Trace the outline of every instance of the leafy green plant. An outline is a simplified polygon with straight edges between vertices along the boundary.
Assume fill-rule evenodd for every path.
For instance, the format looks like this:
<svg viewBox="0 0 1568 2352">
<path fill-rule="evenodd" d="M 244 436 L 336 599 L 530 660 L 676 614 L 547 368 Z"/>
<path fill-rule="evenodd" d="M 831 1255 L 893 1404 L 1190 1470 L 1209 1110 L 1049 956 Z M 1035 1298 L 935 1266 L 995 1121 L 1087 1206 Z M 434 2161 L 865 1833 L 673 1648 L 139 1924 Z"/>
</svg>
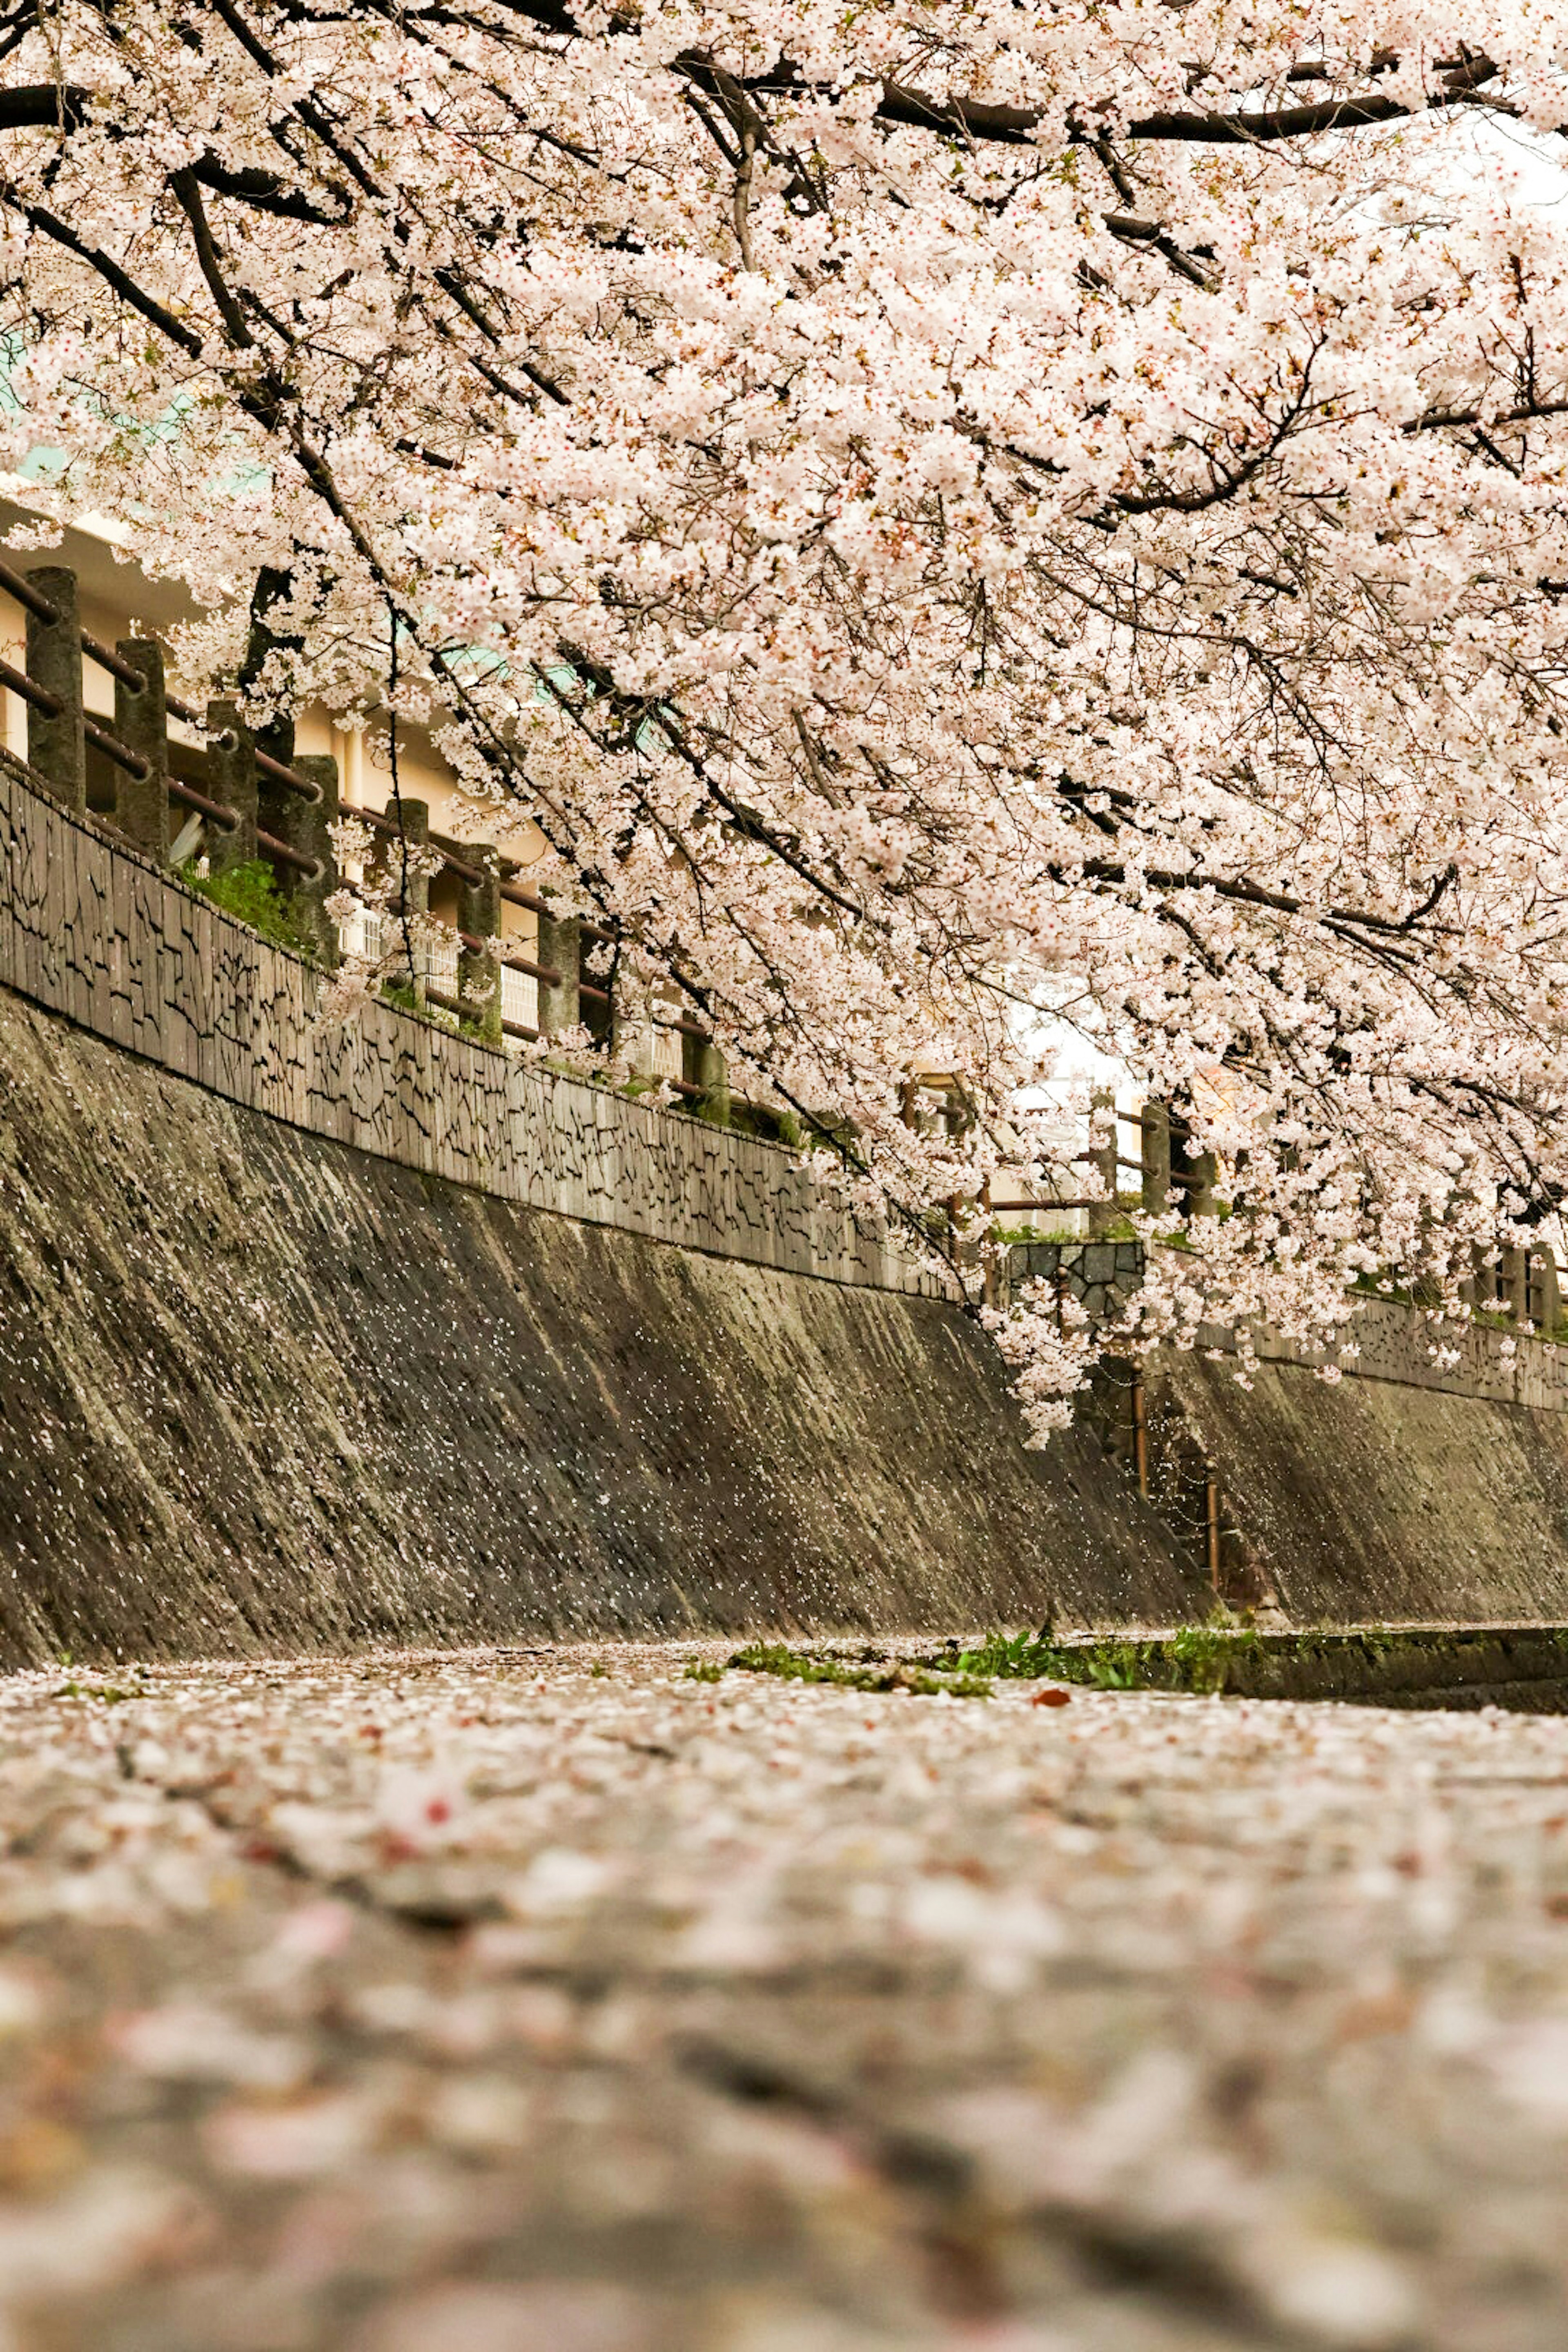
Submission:
<svg viewBox="0 0 1568 2352">
<path fill-rule="evenodd" d="M 956 1673 L 1001 1679 L 1050 1680 L 1110 1690 L 1176 1689 L 1209 1695 L 1225 1689 L 1232 1662 L 1258 1651 L 1258 1640 L 1255 1628 L 1221 1612 L 1206 1624 L 1183 1626 L 1171 1638 L 1130 1638 L 1058 1643 L 1049 1623 L 1041 1633 L 997 1631 L 977 1646 L 961 1649 L 955 1643 L 929 1664 L 944 1666 Z"/>
<path fill-rule="evenodd" d="M 720 1663 L 698 1659 L 688 1661 L 684 1670 L 684 1679 L 705 1684 L 717 1684 L 722 1680 L 725 1669 Z"/>
<path fill-rule="evenodd" d="M 486 1039 L 482 1022 L 419 998 L 407 982 L 381 982 L 379 992 L 382 1000 L 429 1025 L 483 1043 L 492 1042 Z"/>
<path fill-rule="evenodd" d="M 1168 1654 L 1181 1674 L 1183 1687 L 1195 1692 L 1215 1693 L 1226 1688 L 1230 1664 L 1244 1653 L 1256 1652 L 1259 1646 L 1255 1627 L 1212 1621 L 1206 1625 L 1184 1625 L 1178 1629 L 1168 1646 Z"/>
<path fill-rule="evenodd" d="M 1010 1635 L 998 1631 L 975 1649 L 953 1650 L 950 1661 L 953 1671 L 999 1678 L 1037 1679 L 1054 1671 L 1053 1663 L 1058 1654 L 1049 1635 L 1025 1631 Z"/>
<path fill-rule="evenodd" d="M 309 944 L 296 926 L 279 889 L 271 866 L 258 857 L 214 872 L 202 872 L 195 860 L 180 868 L 180 877 L 189 888 L 254 929 L 273 943 L 299 955 L 309 952 Z"/>
</svg>

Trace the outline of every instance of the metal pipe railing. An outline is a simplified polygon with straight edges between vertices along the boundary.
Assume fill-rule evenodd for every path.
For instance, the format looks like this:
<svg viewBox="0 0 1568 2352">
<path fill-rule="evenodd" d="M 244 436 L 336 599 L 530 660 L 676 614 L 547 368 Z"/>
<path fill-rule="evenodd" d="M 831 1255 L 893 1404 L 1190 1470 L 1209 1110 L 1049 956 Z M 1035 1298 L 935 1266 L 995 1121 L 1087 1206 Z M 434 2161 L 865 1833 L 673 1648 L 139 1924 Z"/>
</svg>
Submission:
<svg viewBox="0 0 1568 2352">
<path fill-rule="evenodd" d="M 1026 1200 L 991 1202 L 976 1204 L 977 1212 L 991 1215 L 1026 1211 L 1043 1214 L 1062 1211 L 1115 1206 L 1114 1202 L 1104 1197 L 1092 1199 L 1083 1198 L 1053 1199 L 1048 1201 Z"/>
<path fill-rule="evenodd" d="M 559 986 L 563 975 L 558 971 L 540 964 L 523 956 L 501 952 L 494 959 L 505 968 L 531 977 L 548 985 Z M 459 928 L 455 934 L 461 942 L 476 953 L 489 955 L 493 951 L 484 940 Z"/>
<path fill-rule="evenodd" d="M 51 719 L 60 716 L 64 707 L 59 698 L 27 675 L 4 660 L 0 660 L 0 682 L 13 690 L 26 702 Z"/>
<path fill-rule="evenodd" d="M 124 744 L 96 720 L 84 714 L 82 725 L 85 740 L 129 774 L 140 780 L 146 780 L 153 772 L 151 765 L 143 756 Z"/>
<path fill-rule="evenodd" d="M 325 869 L 321 860 L 299 850 L 258 826 L 257 830 L 257 843 L 271 857 L 300 872 L 308 881 L 316 882 L 322 878 Z"/>
<path fill-rule="evenodd" d="M 82 628 L 79 633 L 82 651 L 133 693 L 145 690 L 143 673 L 93 634 Z M 47 625 L 57 624 L 60 616 L 57 607 L 22 573 L 0 561 L 0 587 Z M 309 803 L 317 805 L 321 798 L 321 787 L 259 750 L 256 755 L 258 770 Z M 88 740 L 130 772 L 142 778 L 150 772 L 141 760 L 89 718 L 83 722 Z M 0 679 L 47 716 L 58 717 L 61 708 L 56 698 L 39 698 L 44 691 L 8 664 L 0 663 Z M 205 734 L 205 715 L 181 698 L 170 694 L 165 698 L 168 712 Z"/>
<path fill-rule="evenodd" d="M 268 776 L 300 800 L 308 800 L 314 810 L 322 796 L 322 789 L 305 776 L 295 776 L 292 767 L 284 767 L 281 760 L 274 760 L 269 751 L 258 751 L 257 755 L 257 775 Z M 180 694 L 166 694 L 164 702 L 176 719 L 207 735 L 207 717 L 192 703 L 182 702 Z"/>
<path fill-rule="evenodd" d="M 79 633 L 82 648 L 96 663 L 138 695 L 145 689 L 145 677 L 114 649 L 84 629 Z M 172 700 L 166 697 L 166 708 L 174 708 Z"/>
<path fill-rule="evenodd" d="M 222 805 L 180 780 L 171 776 L 168 781 L 169 798 L 202 815 L 227 833 L 237 829 L 239 823 L 237 813 Z"/>
<path fill-rule="evenodd" d="M 656 1026 L 704 1045 L 710 1045 L 714 1042 L 710 1032 L 685 1016 L 666 1015 L 655 1010 L 651 1017 Z"/>
<path fill-rule="evenodd" d="M 47 625 L 53 625 L 60 618 L 57 608 L 26 576 L 4 562 L 0 562 L 0 586 L 26 609 Z"/>
<path fill-rule="evenodd" d="M 364 823 L 373 829 L 389 836 L 400 834 L 401 828 L 395 817 L 383 812 L 341 801 L 338 813 L 341 817 Z"/>
<path fill-rule="evenodd" d="M 152 772 L 148 761 L 89 716 L 83 716 L 84 739 L 119 766 L 138 779 L 144 779 Z M 19 698 L 48 718 L 58 718 L 65 709 L 60 698 L 26 674 L 0 658 L 0 683 L 15 691 Z"/>
</svg>

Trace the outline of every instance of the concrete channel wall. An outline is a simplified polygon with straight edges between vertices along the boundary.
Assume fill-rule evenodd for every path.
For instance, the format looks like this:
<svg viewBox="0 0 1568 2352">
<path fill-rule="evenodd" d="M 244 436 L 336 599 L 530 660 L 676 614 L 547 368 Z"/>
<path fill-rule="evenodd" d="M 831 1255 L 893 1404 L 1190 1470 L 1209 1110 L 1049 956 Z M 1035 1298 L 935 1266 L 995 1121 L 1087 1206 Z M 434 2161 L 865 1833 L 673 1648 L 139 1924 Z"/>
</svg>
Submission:
<svg viewBox="0 0 1568 2352">
<path fill-rule="evenodd" d="M 778 1271 L 510 1202 L 258 1115 L 0 991 L 0 1663 L 523 1640 L 551 1634 L 963 1626 L 1180 1615 L 1193 1589 L 1155 1513 L 1137 1504 L 1088 1430 L 1045 1456 L 1024 1450 L 994 1349 L 972 1322 L 939 1299 Z"/>
<path fill-rule="evenodd" d="M 775 1150 L 528 1068 L 384 1007 L 336 1033 L 312 1022 L 309 973 L 145 863 L 0 773 L 0 1664 L 703 1629 L 823 1631 L 1160 1624 L 1206 1615 L 1215 1593 L 1177 1509 L 1138 1495 L 1108 1429 L 1089 1419 L 1039 1454 L 1025 1451 L 994 1352 L 974 1324 Z M 1246 1391 L 1225 1361 L 1193 1356 L 1152 1370 L 1148 1391 L 1177 1469 L 1194 1458 L 1218 1481 L 1231 1570 L 1289 1622 L 1568 1622 L 1568 1420 L 1555 1353 L 1477 1331 L 1458 1368 L 1433 1366 L 1426 1326 L 1379 1308 L 1363 1328 L 1363 1375 L 1330 1388 L 1279 1349 Z"/>
</svg>

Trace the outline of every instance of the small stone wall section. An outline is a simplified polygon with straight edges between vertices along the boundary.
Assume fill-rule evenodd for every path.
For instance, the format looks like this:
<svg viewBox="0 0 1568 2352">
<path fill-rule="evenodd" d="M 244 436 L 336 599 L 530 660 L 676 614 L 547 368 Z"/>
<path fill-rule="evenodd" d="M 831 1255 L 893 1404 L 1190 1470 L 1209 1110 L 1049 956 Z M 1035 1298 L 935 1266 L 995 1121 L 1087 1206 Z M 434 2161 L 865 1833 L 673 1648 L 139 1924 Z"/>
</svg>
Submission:
<svg viewBox="0 0 1568 2352">
<path fill-rule="evenodd" d="M 0 984 L 228 1101 L 323 1138 L 506 1201 L 789 1273 L 924 1296 L 942 1295 L 937 1277 L 901 1256 L 782 1149 L 531 1066 L 377 1002 L 338 1026 L 319 1020 L 312 971 L 195 894 L 160 867 L 42 798 L 0 753 Z"/>
<path fill-rule="evenodd" d="M 1031 1243 L 1016 1244 L 1009 1254 L 1008 1280 L 1013 1291 L 1026 1282 L 1043 1280 L 1076 1300 L 1093 1324 L 1107 1322 L 1121 1314 L 1143 1278 L 1143 1250 L 1139 1242 L 1089 1242 L 1084 1243 Z"/>
</svg>

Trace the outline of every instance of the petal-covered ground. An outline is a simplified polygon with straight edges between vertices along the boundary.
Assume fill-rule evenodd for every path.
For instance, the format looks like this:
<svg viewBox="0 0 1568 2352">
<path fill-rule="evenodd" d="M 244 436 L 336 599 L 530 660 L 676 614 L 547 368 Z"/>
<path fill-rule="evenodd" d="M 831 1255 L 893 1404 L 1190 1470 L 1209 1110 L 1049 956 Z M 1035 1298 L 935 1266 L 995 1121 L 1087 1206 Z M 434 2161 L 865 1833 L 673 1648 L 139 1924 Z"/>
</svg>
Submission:
<svg viewBox="0 0 1568 2352">
<path fill-rule="evenodd" d="M 101 1675 L 67 1668 L 0 1683 L 0 2346 L 4 2352 L 939 2352 L 1558 2351 L 1568 2339 L 1568 1720 L 1096 1694 L 1009 1683 L 971 1700 L 688 1674 L 690 1646 L 513 1651 Z"/>
</svg>

